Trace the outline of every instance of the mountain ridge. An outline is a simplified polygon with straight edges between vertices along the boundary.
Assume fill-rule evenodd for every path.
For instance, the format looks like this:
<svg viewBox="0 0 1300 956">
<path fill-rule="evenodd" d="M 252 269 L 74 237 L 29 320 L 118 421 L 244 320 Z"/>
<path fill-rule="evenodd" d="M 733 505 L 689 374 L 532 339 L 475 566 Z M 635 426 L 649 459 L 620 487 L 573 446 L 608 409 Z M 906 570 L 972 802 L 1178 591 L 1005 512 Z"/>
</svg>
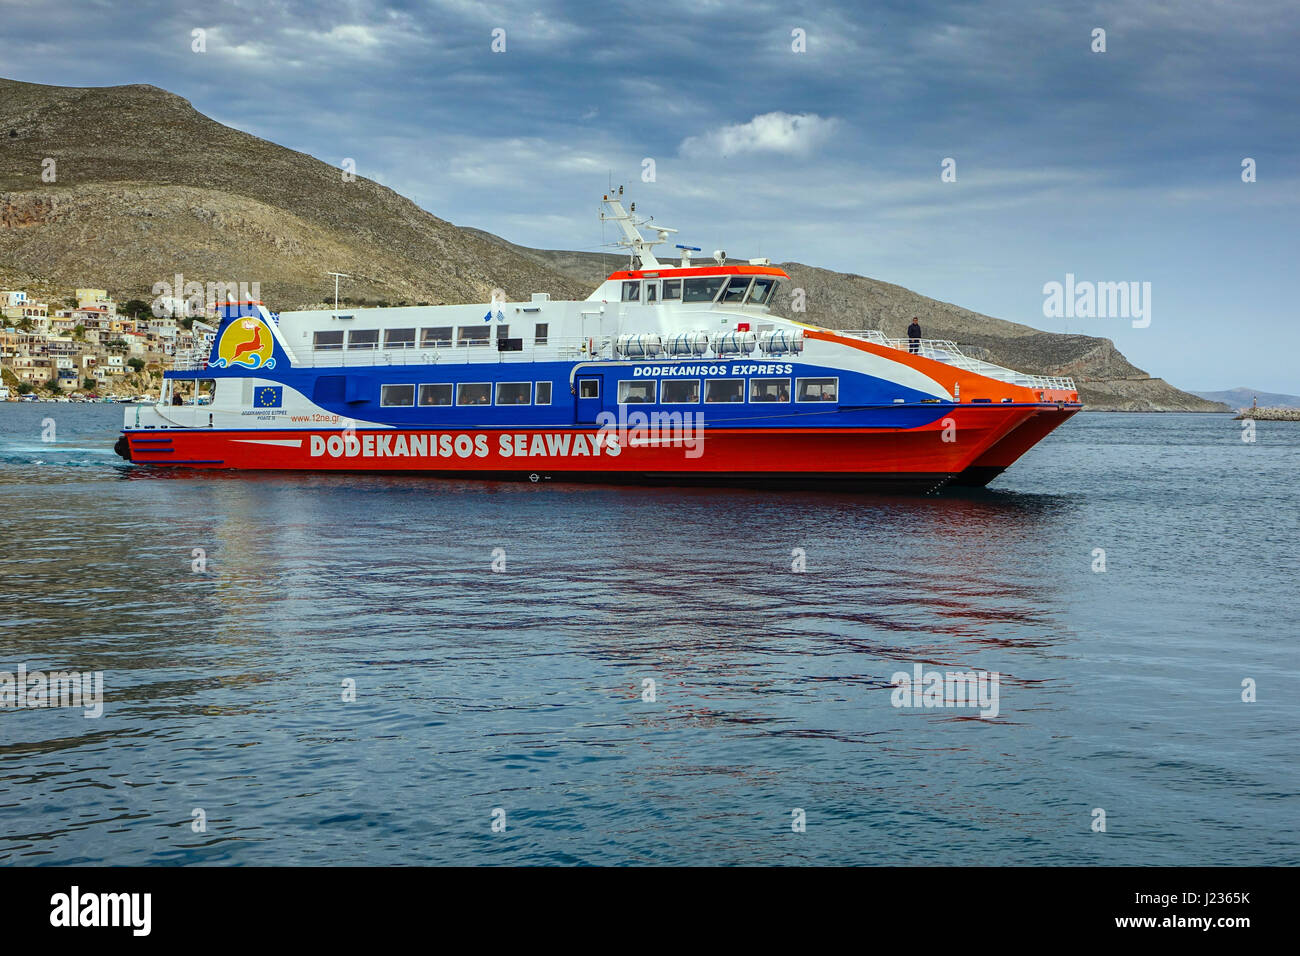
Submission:
<svg viewBox="0 0 1300 956">
<path fill-rule="evenodd" d="M 176 273 L 196 282 L 258 282 L 263 298 L 277 310 L 323 306 L 333 297 L 328 271 L 348 272 L 347 295 L 352 302 L 408 304 L 488 301 L 496 287 L 515 300 L 540 291 L 565 299 L 584 299 L 622 257 L 521 247 L 490 233 L 444 221 L 388 188 L 358 175 L 350 182 L 340 168 L 206 118 L 181 96 L 147 84 L 81 88 L 37 85 L 0 78 L 0 283 L 47 292 L 75 287 L 106 287 L 119 298 L 148 298 L 156 282 L 171 283 Z M 1093 409 L 1223 411 L 1227 407 L 1178 390 L 1129 363 L 1109 339 L 1051 333 L 977 313 L 866 277 L 787 262 L 791 281 L 774 302 L 774 312 L 830 327 L 870 327 L 900 337 L 912 315 L 919 315 L 927 337 L 953 339 L 972 355 L 1028 372 L 1076 377 L 1084 402 Z M 804 289 L 808 311 L 792 314 L 791 289 Z M 55 182 L 41 180 L 47 158 L 55 161 Z"/>
</svg>

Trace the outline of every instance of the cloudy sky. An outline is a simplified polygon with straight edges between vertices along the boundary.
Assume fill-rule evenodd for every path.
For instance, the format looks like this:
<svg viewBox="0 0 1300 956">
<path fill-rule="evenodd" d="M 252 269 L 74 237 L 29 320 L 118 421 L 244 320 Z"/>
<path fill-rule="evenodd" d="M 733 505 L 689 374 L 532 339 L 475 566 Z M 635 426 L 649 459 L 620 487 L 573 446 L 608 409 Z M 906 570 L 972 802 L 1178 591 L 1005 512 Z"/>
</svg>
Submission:
<svg viewBox="0 0 1300 956">
<path fill-rule="evenodd" d="M 389 185 L 442 218 L 537 247 L 597 250 L 615 235 L 594 216 L 609 180 L 627 185 L 639 207 L 697 246 L 866 274 L 983 312 L 1047 329 L 1107 336 L 1138 365 L 1185 388 L 1215 389 L 1241 385 L 1300 394 L 1300 344 L 1293 285 L 1300 242 L 1300 7 L 1290 0 L 1066 3 L 791 2 L 584 2 L 433 0 L 398 2 L 0 0 L 0 76 L 73 87 L 147 82 L 173 91 L 216 120 L 337 164 L 352 157 L 359 174 Z M 1149 326 L 1116 316 L 1046 317 L 1044 284 L 1076 281 L 1151 283 Z M 193 52 L 195 29 L 204 29 L 206 52 Z M 1246 158 L 1254 160 L 1255 182 L 1242 182 Z M 1094 52 L 1097 29 L 1105 30 L 1105 52 Z M 942 181 L 946 158 L 956 181 Z"/>
</svg>

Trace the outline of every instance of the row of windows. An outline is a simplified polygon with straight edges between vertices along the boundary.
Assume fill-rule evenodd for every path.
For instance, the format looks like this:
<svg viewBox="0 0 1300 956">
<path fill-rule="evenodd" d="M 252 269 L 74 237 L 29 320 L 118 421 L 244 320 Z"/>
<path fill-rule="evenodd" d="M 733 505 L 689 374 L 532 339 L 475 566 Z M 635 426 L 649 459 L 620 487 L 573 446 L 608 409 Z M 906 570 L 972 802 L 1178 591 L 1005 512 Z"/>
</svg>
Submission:
<svg viewBox="0 0 1300 956">
<path fill-rule="evenodd" d="M 700 402 L 701 379 L 668 379 L 661 382 L 654 380 L 626 380 L 618 382 L 618 404 L 656 403 L 657 395 L 661 404 L 696 404 Z M 791 399 L 791 378 L 750 378 L 747 400 L 752 403 L 788 403 Z M 795 378 L 795 400 L 802 403 L 833 402 L 838 401 L 838 379 L 833 377 L 819 378 Z M 746 401 L 745 378 L 703 380 L 704 403 L 742 403 Z M 584 398 L 599 398 L 599 379 L 580 379 L 579 397 Z"/>
<path fill-rule="evenodd" d="M 413 407 L 417 402 L 421 406 L 449 406 L 453 404 L 453 385 L 449 383 L 429 383 L 417 385 L 411 384 L 381 385 L 381 407 Z M 495 405 L 551 405 L 552 382 L 533 382 L 495 383 Z M 454 386 L 455 405 L 493 405 L 493 383 L 459 383 Z"/>
<path fill-rule="evenodd" d="M 453 347 L 453 343 L 457 346 L 488 346 L 492 340 L 492 329 L 497 328 L 496 339 L 509 338 L 509 326 L 483 324 L 454 328 L 450 326 L 420 328 L 417 336 L 417 328 L 367 329 L 353 329 L 346 332 L 346 347 L 350 349 L 379 349 L 381 332 L 383 349 L 396 349 L 415 348 L 418 342 L 421 349 Z M 335 351 L 344 349 L 344 330 L 323 330 L 314 332 L 313 346 L 316 351 Z M 546 345 L 548 340 L 548 323 L 536 323 L 534 330 L 534 345 Z"/>
<path fill-rule="evenodd" d="M 760 305 L 767 304 L 776 284 L 776 278 L 722 275 L 683 279 L 647 280 L 631 280 L 622 282 L 621 297 L 622 302 L 639 302 L 645 304 L 656 304 L 660 301 L 707 302 Z"/>
</svg>

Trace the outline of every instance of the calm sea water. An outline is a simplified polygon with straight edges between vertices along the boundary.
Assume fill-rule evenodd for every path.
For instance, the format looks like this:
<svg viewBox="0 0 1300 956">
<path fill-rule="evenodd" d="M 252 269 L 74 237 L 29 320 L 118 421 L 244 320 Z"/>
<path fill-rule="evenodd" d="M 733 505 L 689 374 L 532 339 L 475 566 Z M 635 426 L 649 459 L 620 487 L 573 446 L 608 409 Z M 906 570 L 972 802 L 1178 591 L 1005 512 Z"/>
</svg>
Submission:
<svg viewBox="0 0 1300 956">
<path fill-rule="evenodd" d="M 1288 864 L 1300 860 L 1296 592 L 1300 423 L 1259 423 L 1254 444 L 1228 416 L 1080 414 L 984 492 L 929 498 L 463 483 L 416 478 L 161 473 L 127 466 L 111 453 L 120 407 L 0 404 L 0 670 L 103 670 L 104 716 L 66 709 L 0 709 L 0 861 L 11 864 L 541 864 Z M 893 673 L 924 668 L 1000 673 L 999 717 L 891 706 Z M 41 441 L 42 419 L 54 419 L 56 442 Z M 792 572 L 793 549 L 805 550 L 807 572 Z M 1257 701 L 1242 702 L 1244 680 L 1255 682 Z M 206 572 L 192 570 L 194 549 L 204 549 Z"/>
</svg>

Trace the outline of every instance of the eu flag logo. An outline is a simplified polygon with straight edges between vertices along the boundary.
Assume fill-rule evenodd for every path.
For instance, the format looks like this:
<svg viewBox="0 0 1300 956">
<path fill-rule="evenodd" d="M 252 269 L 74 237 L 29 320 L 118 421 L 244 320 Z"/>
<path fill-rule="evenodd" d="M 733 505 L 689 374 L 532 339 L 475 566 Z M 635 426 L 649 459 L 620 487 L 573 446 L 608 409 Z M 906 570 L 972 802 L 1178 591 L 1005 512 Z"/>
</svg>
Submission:
<svg viewBox="0 0 1300 956">
<path fill-rule="evenodd" d="M 280 408 L 282 404 L 282 386 L 266 386 L 257 388 L 253 405 L 257 408 Z"/>
</svg>

